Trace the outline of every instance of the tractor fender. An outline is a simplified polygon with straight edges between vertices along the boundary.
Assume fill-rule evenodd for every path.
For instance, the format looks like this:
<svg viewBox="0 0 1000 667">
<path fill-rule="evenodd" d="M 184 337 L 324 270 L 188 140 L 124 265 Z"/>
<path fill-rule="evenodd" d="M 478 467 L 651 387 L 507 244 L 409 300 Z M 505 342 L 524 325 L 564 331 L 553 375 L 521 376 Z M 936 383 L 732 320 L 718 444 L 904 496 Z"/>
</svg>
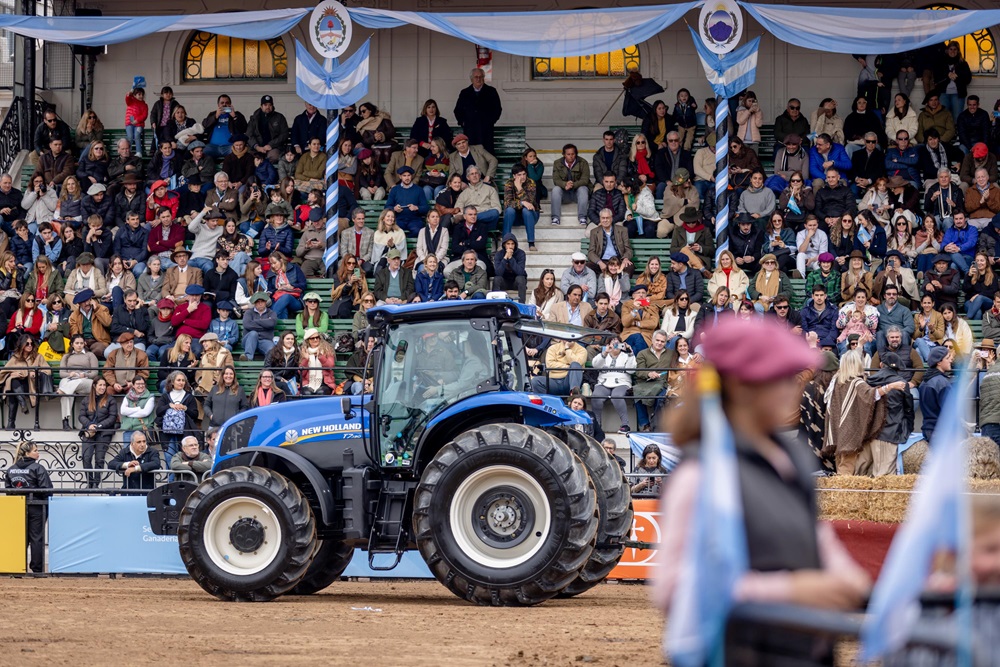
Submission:
<svg viewBox="0 0 1000 667">
<path fill-rule="evenodd" d="M 273 465 L 268 465 L 268 458 L 273 457 L 281 460 L 289 470 L 280 472 L 303 475 L 314 490 L 319 507 L 320 519 L 323 525 L 330 525 L 334 515 L 334 504 L 332 491 L 327 481 L 319 471 L 308 459 L 293 451 L 278 447 L 247 447 L 230 451 L 226 459 L 220 462 L 213 471 L 213 474 L 221 470 L 238 466 L 258 466 L 273 469 Z"/>
<path fill-rule="evenodd" d="M 544 428 L 561 425 L 590 424 L 590 419 L 571 410 L 557 397 L 508 391 L 502 391 L 475 395 L 460 401 L 444 410 L 428 423 L 427 431 L 431 431 L 437 425 L 459 414 L 480 409 L 500 406 L 521 410 L 525 425 Z"/>
</svg>

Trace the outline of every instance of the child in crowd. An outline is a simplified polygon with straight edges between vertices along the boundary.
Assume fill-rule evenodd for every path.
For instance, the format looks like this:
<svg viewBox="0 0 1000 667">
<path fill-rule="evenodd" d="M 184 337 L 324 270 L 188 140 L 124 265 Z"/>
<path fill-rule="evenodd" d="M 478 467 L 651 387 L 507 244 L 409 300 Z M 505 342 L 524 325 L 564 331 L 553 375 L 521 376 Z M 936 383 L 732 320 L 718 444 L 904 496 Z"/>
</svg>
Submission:
<svg viewBox="0 0 1000 667">
<path fill-rule="evenodd" d="M 291 206 L 283 196 L 281 190 L 277 186 L 269 189 L 269 193 L 270 205 L 281 209 L 285 215 L 286 220 L 293 221 L 293 210 Z M 294 228 L 301 232 L 301 227 L 296 227 L 293 223 L 293 228 Z"/>
<path fill-rule="evenodd" d="M 233 348 L 239 340 L 239 327 L 237 321 L 231 318 L 234 308 L 234 304 L 229 301 L 224 300 L 217 303 L 216 307 L 217 311 L 217 315 L 211 322 L 209 326 L 208 332 L 216 334 L 219 338 L 219 343 L 231 352 Z"/>
<path fill-rule="evenodd" d="M 845 342 L 851 334 L 859 335 L 859 339 L 862 344 L 873 341 L 873 337 L 869 328 L 865 323 L 865 313 L 860 310 L 856 310 L 851 313 L 849 321 L 838 337 L 838 342 Z"/>
<path fill-rule="evenodd" d="M 693 145 L 697 124 L 697 102 L 691 96 L 687 89 L 681 88 L 677 94 L 677 101 L 672 112 L 673 118 L 677 125 L 677 130 L 680 135 L 681 140 L 684 150 L 690 151 Z"/>
<path fill-rule="evenodd" d="M 262 186 L 276 186 L 279 180 L 278 174 L 275 168 L 263 154 L 258 153 L 254 155 L 255 177 L 258 183 Z"/>
<path fill-rule="evenodd" d="M 148 105 L 144 102 L 145 92 L 143 88 L 139 87 L 131 90 L 125 97 L 126 108 L 125 123 L 126 138 L 133 144 L 135 157 L 143 158 L 144 127 L 148 114 Z"/>
<path fill-rule="evenodd" d="M 278 181 L 284 181 L 285 177 L 294 179 L 295 172 L 298 161 L 298 156 L 290 145 L 277 163 L 277 169 Z"/>
</svg>

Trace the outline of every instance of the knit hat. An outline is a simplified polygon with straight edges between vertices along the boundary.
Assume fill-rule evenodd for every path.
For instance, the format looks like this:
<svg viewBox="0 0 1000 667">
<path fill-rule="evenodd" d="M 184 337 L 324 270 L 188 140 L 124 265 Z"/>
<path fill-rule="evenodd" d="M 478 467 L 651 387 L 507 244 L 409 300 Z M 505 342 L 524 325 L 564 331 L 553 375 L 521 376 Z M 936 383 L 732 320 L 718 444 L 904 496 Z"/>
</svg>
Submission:
<svg viewBox="0 0 1000 667">
<path fill-rule="evenodd" d="M 729 376 L 749 384 L 765 383 L 793 376 L 804 370 L 815 368 L 821 363 L 820 353 L 808 346 L 802 337 L 794 335 L 784 326 L 770 318 L 755 320 L 743 320 L 736 318 L 720 318 L 717 326 L 704 332 L 702 344 L 703 353 L 708 363 L 714 366 L 722 376 Z"/>
</svg>

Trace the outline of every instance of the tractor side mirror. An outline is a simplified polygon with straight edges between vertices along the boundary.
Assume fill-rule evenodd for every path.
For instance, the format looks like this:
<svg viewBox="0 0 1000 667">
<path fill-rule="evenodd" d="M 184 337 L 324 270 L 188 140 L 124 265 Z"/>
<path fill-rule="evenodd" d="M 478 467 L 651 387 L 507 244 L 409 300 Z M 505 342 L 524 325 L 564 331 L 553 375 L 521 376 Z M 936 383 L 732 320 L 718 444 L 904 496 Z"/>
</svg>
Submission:
<svg viewBox="0 0 1000 667">
<path fill-rule="evenodd" d="M 344 396 L 341 399 L 341 404 L 342 412 L 345 418 L 349 418 L 352 416 L 352 412 L 351 401 L 350 397 Z"/>
</svg>

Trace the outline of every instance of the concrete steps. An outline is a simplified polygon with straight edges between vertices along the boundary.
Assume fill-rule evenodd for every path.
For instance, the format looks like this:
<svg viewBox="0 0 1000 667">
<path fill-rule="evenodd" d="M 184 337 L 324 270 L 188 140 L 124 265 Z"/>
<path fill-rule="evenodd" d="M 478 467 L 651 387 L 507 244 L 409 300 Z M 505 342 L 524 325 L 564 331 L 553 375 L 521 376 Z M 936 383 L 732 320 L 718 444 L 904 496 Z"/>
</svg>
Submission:
<svg viewBox="0 0 1000 667">
<path fill-rule="evenodd" d="M 550 224 L 548 215 L 543 215 L 535 229 L 537 252 L 528 252 L 526 232 L 523 226 L 514 228 L 513 232 L 519 244 L 526 251 L 526 270 L 528 275 L 529 289 L 533 289 L 543 270 L 549 268 L 554 270 L 558 279 L 564 270 L 571 265 L 570 255 L 580 249 L 580 240 L 585 236 L 585 228 L 578 224 L 554 226 Z"/>
</svg>

